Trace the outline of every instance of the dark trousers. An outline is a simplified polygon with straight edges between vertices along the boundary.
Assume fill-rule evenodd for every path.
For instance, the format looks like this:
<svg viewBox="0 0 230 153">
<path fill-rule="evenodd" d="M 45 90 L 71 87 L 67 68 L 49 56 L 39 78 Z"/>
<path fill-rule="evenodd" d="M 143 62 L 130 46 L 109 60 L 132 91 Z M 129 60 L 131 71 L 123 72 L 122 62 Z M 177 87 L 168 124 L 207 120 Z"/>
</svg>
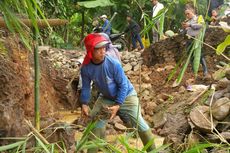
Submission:
<svg viewBox="0 0 230 153">
<path fill-rule="evenodd" d="M 144 47 L 139 33 L 137 34 L 132 34 L 132 42 L 133 48 L 134 50 L 137 46 L 136 45 L 137 40 L 139 43 L 142 50 Z"/>
<path fill-rule="evenodd" d="M 202 64 L 203 72 L 205 75 L 208 73 L 207 65 L 205 59 L 203 55 L 203 50 L 201 50 L 201 54 L 200 63 Z M 186 50 L 188 55 L 191 50 L 192 46 L 191 46 L 193 42 L 192 38 L 191 40 L 190 38 L 188 41 L 187 39 L 186 46 Z M 193 59 L 194 61 L 193 54 L 191 58 L 192 69 L 194 72 L 193 65 Z"/>
</svg>

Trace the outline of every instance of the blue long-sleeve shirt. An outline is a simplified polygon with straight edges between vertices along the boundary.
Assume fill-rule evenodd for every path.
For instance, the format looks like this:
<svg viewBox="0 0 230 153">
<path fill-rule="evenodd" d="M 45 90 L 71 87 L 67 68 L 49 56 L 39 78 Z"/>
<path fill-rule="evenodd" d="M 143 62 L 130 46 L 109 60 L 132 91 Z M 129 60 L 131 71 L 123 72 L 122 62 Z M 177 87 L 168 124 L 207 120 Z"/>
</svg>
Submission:
<svg viewBox="0 0 230 153">
<path fill-rule="evenodd" d="M 82 88 L 81 93 L 80 100 L 82 104 L 88 104 L 90 100 L 91 81 L 93 81 L 95 84 L 98 90 L 102 95 L 104 97 L 114 101 L 119 104 L 122 104 L 125 100 L 127 96 L 132 94 L 135 93 L 134 87 L 133 86 L 125 74 L 120 63 L 115 59 L 112 58 L 108 56 L 106 56 L 103 62 L 103 63 L 97 65 L 97 64 L 92 63 L 92 62 L 86 65 L 85 65 L 81 68 L 82 84 Z"/>
<path fill-rule="evenodd" d="M 103 32 L 107 34 L 108 35 L 112 34 L 111 33 L 111 23 L 110 25 L 109 20 L 106 19 L 102 27 Z M 108 26 L 107 27 L 107 25 L 108 25 Z M 105 28 L 106 28 L 106 29 L 105 30 Z"/>
</svg>

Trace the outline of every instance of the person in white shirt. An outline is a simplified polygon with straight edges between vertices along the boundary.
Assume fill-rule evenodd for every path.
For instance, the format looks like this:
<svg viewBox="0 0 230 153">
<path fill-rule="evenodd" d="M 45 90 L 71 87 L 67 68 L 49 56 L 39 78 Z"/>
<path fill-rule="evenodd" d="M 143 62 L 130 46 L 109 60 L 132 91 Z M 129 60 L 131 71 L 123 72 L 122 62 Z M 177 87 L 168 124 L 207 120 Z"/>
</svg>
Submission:
<svg viewBox="0 0 230 153">
<path fill-rule="evenodd" d="M 157 15 L 160 10 L 164 8 L 164 5 L 161 3 L 157 1 L 159 0 L 151 0 L 152 4 L 153 4 L 152 17 L 155 17 Z M 159 39 L 159 35 L 157 31 L 153 28 L 152 30 L 153 32 L 153 43 L 157 42 Z M 159 23 L 157 22 L 155 26 L 156 26 L 157 29 L 159 29 Z"/>
</svg>

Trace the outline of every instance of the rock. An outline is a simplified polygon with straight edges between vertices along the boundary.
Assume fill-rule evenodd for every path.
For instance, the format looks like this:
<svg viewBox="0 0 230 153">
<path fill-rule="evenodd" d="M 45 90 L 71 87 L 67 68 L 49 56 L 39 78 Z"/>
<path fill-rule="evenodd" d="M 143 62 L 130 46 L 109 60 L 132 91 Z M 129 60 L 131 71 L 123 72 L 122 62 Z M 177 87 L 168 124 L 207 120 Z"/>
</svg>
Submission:
<svg viewBox="0 0 230 153">
<path fill-rule="evenodd" d="M 230 79 L 229 81 L 226 77 L 222 79 L 217 82 L 216 90 L 219 90 L 227 88 L 227 87 L 230 83 Z"/>
<path fill-rule="evenodd" d="M 140 94 L 144 97 L 146 97 L 150 95 L 150 91 L 149 90 L 144 88 L 144 91 Z"/>
<path fill-rule="evenodd" d="M 171 65 L 168 65 L 164 67 L 164 70 L 169 71 L 175 68 L 175 67 Z"/>
<path fill-rule="evenodd" d="M 124 65 L 125 64 L 129 63 L 129 60 L 125 59 L 127 60 L 123 60 Z"/>
<path fill-rule="evenodd" d="M 162 128 L 167 121 L 167 114 L 164 112 L 161 111 L 159 112 L 153 116 L 154 129 L 155 128 Z"/>
<path fill-rule="evenodd" d="M 199 84 L 195 85 L 189 85 L 187 88 L 188 91 L 194 91 L 192 92 L 199 91 L 203 91 L 208 88 L 208 86 L 200 84 L 198 85 Z"/>
<path fill-rule="evenodd" d="M 226 68 L 219 69 L 218 71 L 214 71 L 216 72 L 212 75 L 214 80 L 219 80 L 225 77 L 223 76 L 226 76 L 228 78 L 226 75 L 226 72 L 230 70 L 230 69 L 225 67 Z"/>
<path fill-rule="evenodd" d="M 229 68 L 226 72 L 225 76 L 229 81 L 230 79 L 230 70 Z"/>
<path fill-rule="evenodd" d="M 178 140 L 179 138 L 181 142 L 182 141 L 183 141 L 185 134 L 186 133 L 190 130 L 190 127 L 188 122 L 187 117 L 183 112 L 177 112 L 174 114 L 167 113 L 167 120 L 162 129 L 160 133 L 159 134 L 163 136 L 168 136 L 172 134 L 176 136 Z"/>
<path fill-rule="evenodd" d="M 226 89 L 222 90 L 220 90 L 214 93 L 214 100 L 217 100 L 221 98 L 221 96 L 222 98 L 225 93 L 226 93 Z"/>
<path fill-rule="evenodd" d="M 152 123 L 153 122 L 152 117 L 148 114 L 147 113 L 144 117 L 144 118 L 148 123 Z"/>
<path fill-rule="evenodd" d="M 141 86 L 142 91 L 144 89 L 150 89 L 151 90 L 152 89 L 152 85 L 148 83 L 147 85 L 147 83 L 143 83 Z"/>
<path fill-rule="evenodd" d="M 164 101 L 168 100 L 170 97 L 171 96 L 163 93 L 159 95 L 157 95 L 157 99 L 162 99 Z"/>
<path fill-rule="evenodd" d="M 227 147 L 226 149 L 222 148 L 215 148 L 210 151 L 208 152 L 211 153 L 229 153 L 229 149 Z"/>
<path fill-rule="evenodd" d="M 207 137 L 208 140 L 215 143 L 219 143 L 220 142 L 220 138 L 216 135 L 212 134 L 208 134 Z M 227 132 L 223 132 L 219 134 L 226 140 L 229 141 L 230 139 L 230 132 L 229 131 Z"/>
<path fill-rule="evenodd" d="M 171 30 L 167 30 L 165 33 L 166 36 L 168 37 L 172 37 L 176 34 Z"/>
<path fill-rule="evenodd" d="M 226 93 L 225 92 L 224 97 L 226 97 L 230 99 L 230 93 Z"/>
<path fill-rule="evenodd" d="M 177 151 L 177 152 L 181 152 L 182 151 L 178 151 L 178 149 L 180 146 L 181 148 L 181 144 L 185 143 L 183 142 L 184 136 L 183 135 L 175 134 L 168 134 L 170 135 L 166 135 L 164 142 L 164 144 L 173 144 L 169 147 L 173 147 L 172 148 L 177 150 Z"/>
<path fill-rule="evenodd" d="M 144 75 L 142 78 L 143 82 L 146 83 L 151 83 L 152 81 L 148 75 Z"/>
<path fill-rule="evenodd" d="M 180 94 L 186 92 L 186 88 L 183 86 L 182 85 L 179 89 L 179 92 Z"/>
<path fill-rule="evenodd" d="M 127 130 L 127 128 L 123 125 L 119 123 L 115 123 L 114 127 L 116 130 L 123 131 L 123 132 Z"/>
<path fill-rule="evenodd" d="M 112 120 L 108 120 L 110 121 L 107 123 L 114 125 L 117 123 L 122 124 L 123 122 L 120 118 L 119 116 L 114 116 L 116 117 Z"/>
<path fill-rule="evenodd" d="M 135 66 L 139 63 L 135 62 L 132 62 L 130 64 L 133 66 Z"/>
<path fill-rule="evenodd" d="M 135 56 L 138 58 L 142 57 L 141 56 L 141 53 L 140 52 L 136 52 Z"/>
<path fill-rule="evenodd" d="M 154 110 L 157 106 L 155 102 L 147 102 L 147 104 L 145 108 L 144 108 L 146 112 L 146 114 L 153 115 L 153 112 Z"/>
<path fill-rule="evenodd" d="M 195 133 L 193 131 L 188 135 L 187 142 L 189 148 L 195 146 L 195 145 L 200 143 L 201 137 L 199 134 Z"/>
<path fill-rule="evenodd" d="M 129 63 L 127 64 L 123 67 L 123 68 L 125 72 L 127 72 L 131 70 L 132 69 L 132 65 Z"/>
<path fill-rule="evenodd" d="M 50 46 L 39 46 L 38 48 L 39 52 L 46 51 L 47 53 L 50 49 Z"/>
<path fill-rule="evenodd" d="M 161 72 L 165 70 L 164 68 L 157 68 L 156 70 L 157 72 Z"/>
<path fill-rule="evenodd" d="M 135 67 L 134 65 L 133 71 L 138 71 L 140 69 L 140 65 L 138 63 Z"/>
<path fill-rule="evenodd" d="M 195 126 L 198 129 L 204 132 L 210 133 L 212 129 L 212 126 L 210 121 L 209 108 L 208 106 L 198 106 L 194 108 L 193 108 L 190 113 L 189 118 L 190 116 L 191 121 Z M 216 124 L 214 122 L 214 128 Z"/>
<path fill-rule="evenodd" d="M 151 101 L 151 96 L 149 95 L 145 96 L 142 96 L 141 99 L 147 102 Z"/>
<path fill-rule="evenodd" d="M 213 104 L 212 109 L 212 113 L 214 118 L 220 121 L 222 120 L 229 114 L 230 110 L 230 99 L 227 98 L 227 97 L 223 97 L 225 98 L 222 98 L 218 100 Z"/>
</svg>

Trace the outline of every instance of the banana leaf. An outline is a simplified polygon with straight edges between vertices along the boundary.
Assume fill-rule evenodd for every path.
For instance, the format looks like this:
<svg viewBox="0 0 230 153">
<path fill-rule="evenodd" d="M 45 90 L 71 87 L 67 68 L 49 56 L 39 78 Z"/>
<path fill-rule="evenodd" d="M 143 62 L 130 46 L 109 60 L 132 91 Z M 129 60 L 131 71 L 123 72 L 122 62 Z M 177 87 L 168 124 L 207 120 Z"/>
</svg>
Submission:
<svg viewBox="0 0 230 153">
<path fill-rule="evenodd" d="M 160 10 L 156 16 L 151 19 L 153 20 L 147 19 L 146 19 L 148 23 L 145 24 L 147 24 L 144 29 L 139 33 L 142 35 L 148 33 L 150 29 L 151 30 L 153 27 L 155 31 L 157 28 L 156 29 L 155 24 L 159 21 L 162 16 L 163 16 L 163 17 L 160 22 L 163 22 L 159 24 L 163 25 L 162 26 L 163 28 L 164 21 L 163 21 L 165 13 L 166 13 L 168 9 L 166 8 L 162 8 L 164 9 Z M 158 31 L 157 31 L 158 33 L 160 32 Z"/>
<path fill-rule="evenodd" d="M 93 1 L 87 1 L 81 2 L 77 2 L 77 5 L 87 8 L 90 8 L 103 7 L 113 6 L 115 4 L 113 3 L 109 0 L 95 0 Z"/>
<path fill-rule="evenodd" d="M 194 51 L 192 52 L 194 52 L 193 57 L 193 68 L 195 76 L 197 76 L 199 68 L 201 56 L 202 48 L 203 45 L 202 44 L 204 37 L 206 29 L 206 26 L 202 26 L 204 27 L 202 28 L 198 37 L 198 40 L 193 40 L 195 41 L 194 44 L 194 48 L 193 46 Z"/>
<path fill-rule="evenodd" d="M 230 35 L 228 35 L 225 39 L 225 41 L 218 45 L 216 51 L 217 55 L 220 55 L 225 51 L 226 47 L 230 45 Z"/>
<path fill-rule="evenodd" d="M 173 88 L 174 87 L 178 86 L 181 82 L 183 78 L 185 72 L 187 68 L 189 63 L 194 50 L 195 49 L 191 49 L 189 53 L 189 55 L 186 61 L 186 62 L 182 68 L 177 78 L 173 84 Z"/>
</svg>

